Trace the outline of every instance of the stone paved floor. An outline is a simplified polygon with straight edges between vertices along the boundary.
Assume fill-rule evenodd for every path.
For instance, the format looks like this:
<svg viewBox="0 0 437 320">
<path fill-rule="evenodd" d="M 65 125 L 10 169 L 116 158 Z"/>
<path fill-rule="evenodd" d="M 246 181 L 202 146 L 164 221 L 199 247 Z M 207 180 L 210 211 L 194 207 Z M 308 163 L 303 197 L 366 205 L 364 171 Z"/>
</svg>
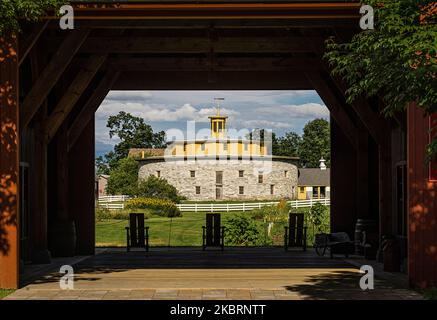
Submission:
<svg viewBox="0 0 437 320">
<path fill-rule="evenodd" d="M 371 291 L 364 291 L 359 288 L 359 280 L 361 276 L 357 267 L 350 265 L 340 258 L 333 259 L 317 257 L 311 250 L 307 252 L 293 251 L 285 252 L 281 249 L 261 248 L 228 249 L 223 252 L 211 251 L 203 252 L 197 249 L 156 249 L 146 255 L 143 251 L 127 253 L 118 249 L 112 249 L 89 258 L 81 260 L 74 265 L 75 275 L 74 290 L 60 290 L 59 286 L 60 274 L 55 271 L 45 275 L 4 299 L 37 299 L 112 300 L 175 299 L 194 300 L 199 299 L 216 300 L 241 300 L 260 299 L 264 300 L 283 299 L 291 300 L 312 299 L 422 299 L 421 295 L 413 291 L 405 289 L 382 279 L 375 279 L 375 289 Z"/>
</svg>

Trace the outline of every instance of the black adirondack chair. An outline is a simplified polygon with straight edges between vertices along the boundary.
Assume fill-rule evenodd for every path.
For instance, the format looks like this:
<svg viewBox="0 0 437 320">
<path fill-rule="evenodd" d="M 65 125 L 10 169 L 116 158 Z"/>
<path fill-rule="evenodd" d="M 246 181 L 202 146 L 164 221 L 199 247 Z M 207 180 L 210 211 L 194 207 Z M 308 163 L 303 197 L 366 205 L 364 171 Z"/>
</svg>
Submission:
<svg viewBox="0 0 437 320">
<path fill-rule="evenodd" d="M 206 214 L 206 226 L 203 226 L 203 243 L 202 247 L 204 251 L 208 247 L 220 247 L 223 252 L 224 248 L 224 236 L 225 228 L 221 226 L 221 214 Z"/>
<path fill-rule="evenodd" d="M 290 247 L 302 247 L 304 252 L 306 251 L 307 243 L 307 228 L 304 224 L 304 214 L 300 213 L 289 213 L 289 226 L 283 227 L 285 228 L 284 245 L 286 251 Z"/>
<path fill-rule="evenodd" d="M 130 222 L 130 226 L 125 228 L 127 233 L 127 251 L 129 252 L 131 248 L 144 248 L 148 253 L 149 249 L 149 227 L 144 227 L 144 213 L 130 213 L 129 218 Z"/>
</svg>

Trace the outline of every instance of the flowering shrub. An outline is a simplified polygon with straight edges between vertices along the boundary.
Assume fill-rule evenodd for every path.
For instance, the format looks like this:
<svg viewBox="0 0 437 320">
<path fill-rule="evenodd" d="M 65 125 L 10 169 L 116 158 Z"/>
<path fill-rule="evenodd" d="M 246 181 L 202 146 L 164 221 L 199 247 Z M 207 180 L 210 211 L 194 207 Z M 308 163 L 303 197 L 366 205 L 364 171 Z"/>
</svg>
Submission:
<svg viewBox="0 0 437 320">
<path fill-rule="evenodd" d="M 148 209 L 154 214 L 161 216 L 172 217 L 177 217 L 181 216 L 181 212 L 173 202 L 166 199 L 152 198 L 136 198 L 132 199 L 129 199 L 126 203 L 125 209 Z"/>
</svg>

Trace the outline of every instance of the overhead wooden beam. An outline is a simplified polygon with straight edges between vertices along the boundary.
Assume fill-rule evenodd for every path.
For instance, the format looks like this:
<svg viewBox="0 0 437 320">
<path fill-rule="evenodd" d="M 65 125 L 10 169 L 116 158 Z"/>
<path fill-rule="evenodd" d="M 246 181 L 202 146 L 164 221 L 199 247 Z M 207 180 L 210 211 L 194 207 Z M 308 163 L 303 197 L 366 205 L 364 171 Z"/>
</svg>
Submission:
<svg viewBox="0 0 437 320">
<path fill-rule="evenodd" d="M 74 79 L 69 87 L 54 109 L 47 121 L 47 138 L 49 142 L 56 133 L 87 87 L 105 61 L 107 56 L 105 55 L 96 55 L 91 57 L 90 57 Z"/>
<path fill-rule="evenodd" d="M 219 71 L 245 71 L 256 70 L 260 71 L 289 70 L 316 70 L 321 68 L 320 60 L 315 58 L 263 57 L 216 57 L 213 69 Z M 122 71 L 158 70 L 161 71 L 211 71 L 211 61 L 207 58 L 183 58 L 139 57 L 133 57 L 118 56 L 113 58 L 109 59 L 108 63 L 113 68 Z"/>
<path fill-rule="evenodd" d="M 210 38 L 205 37 L 90 37 L 83 45 L 80 49 L 80 53 L 116 53 L 120 54 L 125 53 L 188 53 L 193 54 L 210 52 L 211 46 Z M 260 54 L 267 53 L 313 52 L 316 47 L 319 53 L 323 51 L 325 38 L 321 37 L 228 37 L 220 37 L 213 45 L 215 53 L 248 53 L 252 52 Z M 50 39 L 50 43 L 46 43 L 46 46 L 50 51 L 52 39 Z"/>
<path fill-rule="evenodd" d="M 23 40 L 20 44 L 19 66 L 20 66 L 27 56 L 44 31 L 47 27 L 50 21 L 48 20 L 44 20 L 43 22 L 35 24 L 32 28 L 30 33 L 27 35 L 23 35 Z"/>
<path fill-rule="evenodd" d="M 305 76 L 304 72 L 298 70 L 291 72 L 289 70 L 283 71 L 214 71 L 216 81 L 214 83 L 208 82 L 209 76 L 209 72 L 205 71 L 160 71 L 152 70 L 147 72 L 147 76 L 145 76 L 143 71 L 135 71 L 123 72 L 117 81 L 114 85 L 113 90 L 312 90 L 313 88 Z"/>
<path fill-rule="evenodd" d="M 85 40 L 91 30 L 85 29 L 81 30 L 74 30 L 70 32 L 39 77 L 24 100 L 22 107 L 22 127 L 26 127 L 30 122 L 51 90 L 54 86 L 73 58 L 75 54 Z"/>
<path fill-rule="evenodd" d="M 270 29 L 284 29 L 286 30 L 299 28 L 324 29 L 333 27 L 349 29 L 357 28 L 358 24 L 355 20 L 316 20 L 294 19 L 268 19 L 259 20 L 253 19 L 249 20 L 245 19 L 235 19 L 231 20 L 218 20 L 214 21 L 214 27 L 221 29 L 251 29 L 255 28 Z M 209 28 L 211 24 L 210 20 L 133 20 L 107 19 L 103 20 L 97 19 L 88 19 L 84 20 L 75 20 L 76 27 L 106 29 L 118 29 L 122 28 L 133 29 L 145 29 L 149 30 L 160 29 L 191 29 L 205 29 Z"/>
<path fill-rule="evenodd" d="M 373 111 L 369 103 L 365 98 L 359 97 L 352 104 L 348 104 L 354 111 L 358 116 L 369 132 L 374 140 L 379 144 L 385 144 L 385 138 L 384 127 L 386 127 L 388 123 L 382 116 Z M 337 87 L 342 96 L 346 99 L 346 94 L 347 86 L 341 78 L 335 77 L 330 76 Z M 325 70 L 328 70 L 325 64 Z"/>
<path fill-rule="evenodd" d="M 109 91 L 117 80 L 120 73 L 121 72 L 110 69 L 105 74 L 103 78 L 98 85 L 87 102 L 83 107 L 81 111 L 77 117 L 76 117 L 68 131 L 68 139 L 69 151 L 73 147 L 79 137 L 84 129 L 93 118 L 96 111 L 105 98 Z"/>
<path fill-rule="evenodd" d="M 352 121 L 343 108 L 347 107 L 333 92 L 328 83 L 323 79 L 320 73 L 308 72 L 307 71 L 306 75 L 312 85 L 326 105 L 330 111 L 331 115 L 339 125 L 351 144 L 352 144 L 356 150 L 358 146 L 358 138 L 356 128 Z"/>
</svg>

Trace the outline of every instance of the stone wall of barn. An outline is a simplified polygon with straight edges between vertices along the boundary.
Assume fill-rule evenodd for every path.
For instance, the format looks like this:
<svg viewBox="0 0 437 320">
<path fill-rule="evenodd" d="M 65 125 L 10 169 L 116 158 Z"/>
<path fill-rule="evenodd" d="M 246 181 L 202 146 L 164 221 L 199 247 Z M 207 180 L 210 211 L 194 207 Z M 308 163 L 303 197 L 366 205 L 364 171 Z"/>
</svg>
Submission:
<svg viewBox="0 0 437 320">
<path fill-rule="evenodd" d="M 238 160 L 199 160 L 195 161 L 185 160 L 171 161 L 155 160 L 140 161 L 139 179 L 145 179 L 151 175 L 159 176 L 166 179 L 169 183 L 176 187 L 180 194 L 191 200 L 217 200 L 217 188 L 221 188 L 222 200 L 259 200 L 289 198 L 294 199 L 297 191 L 298 170 L 296 165 L 291 162 L 284 161 Z M 223 172 L 222 184 L 217 183 L 216 176 L 217 171 Z M 258 178 L 262 171 L 262 183 Z M 240 194 L 240 187 L 243 187 L 243 194 Z M 196 194 L 196 188 L 200 190 L 200 194 Z M 239 172 L 243 170 L 242 177 Z M 194 177 L 191 175 L 194 170 Z"/>
</svg>

